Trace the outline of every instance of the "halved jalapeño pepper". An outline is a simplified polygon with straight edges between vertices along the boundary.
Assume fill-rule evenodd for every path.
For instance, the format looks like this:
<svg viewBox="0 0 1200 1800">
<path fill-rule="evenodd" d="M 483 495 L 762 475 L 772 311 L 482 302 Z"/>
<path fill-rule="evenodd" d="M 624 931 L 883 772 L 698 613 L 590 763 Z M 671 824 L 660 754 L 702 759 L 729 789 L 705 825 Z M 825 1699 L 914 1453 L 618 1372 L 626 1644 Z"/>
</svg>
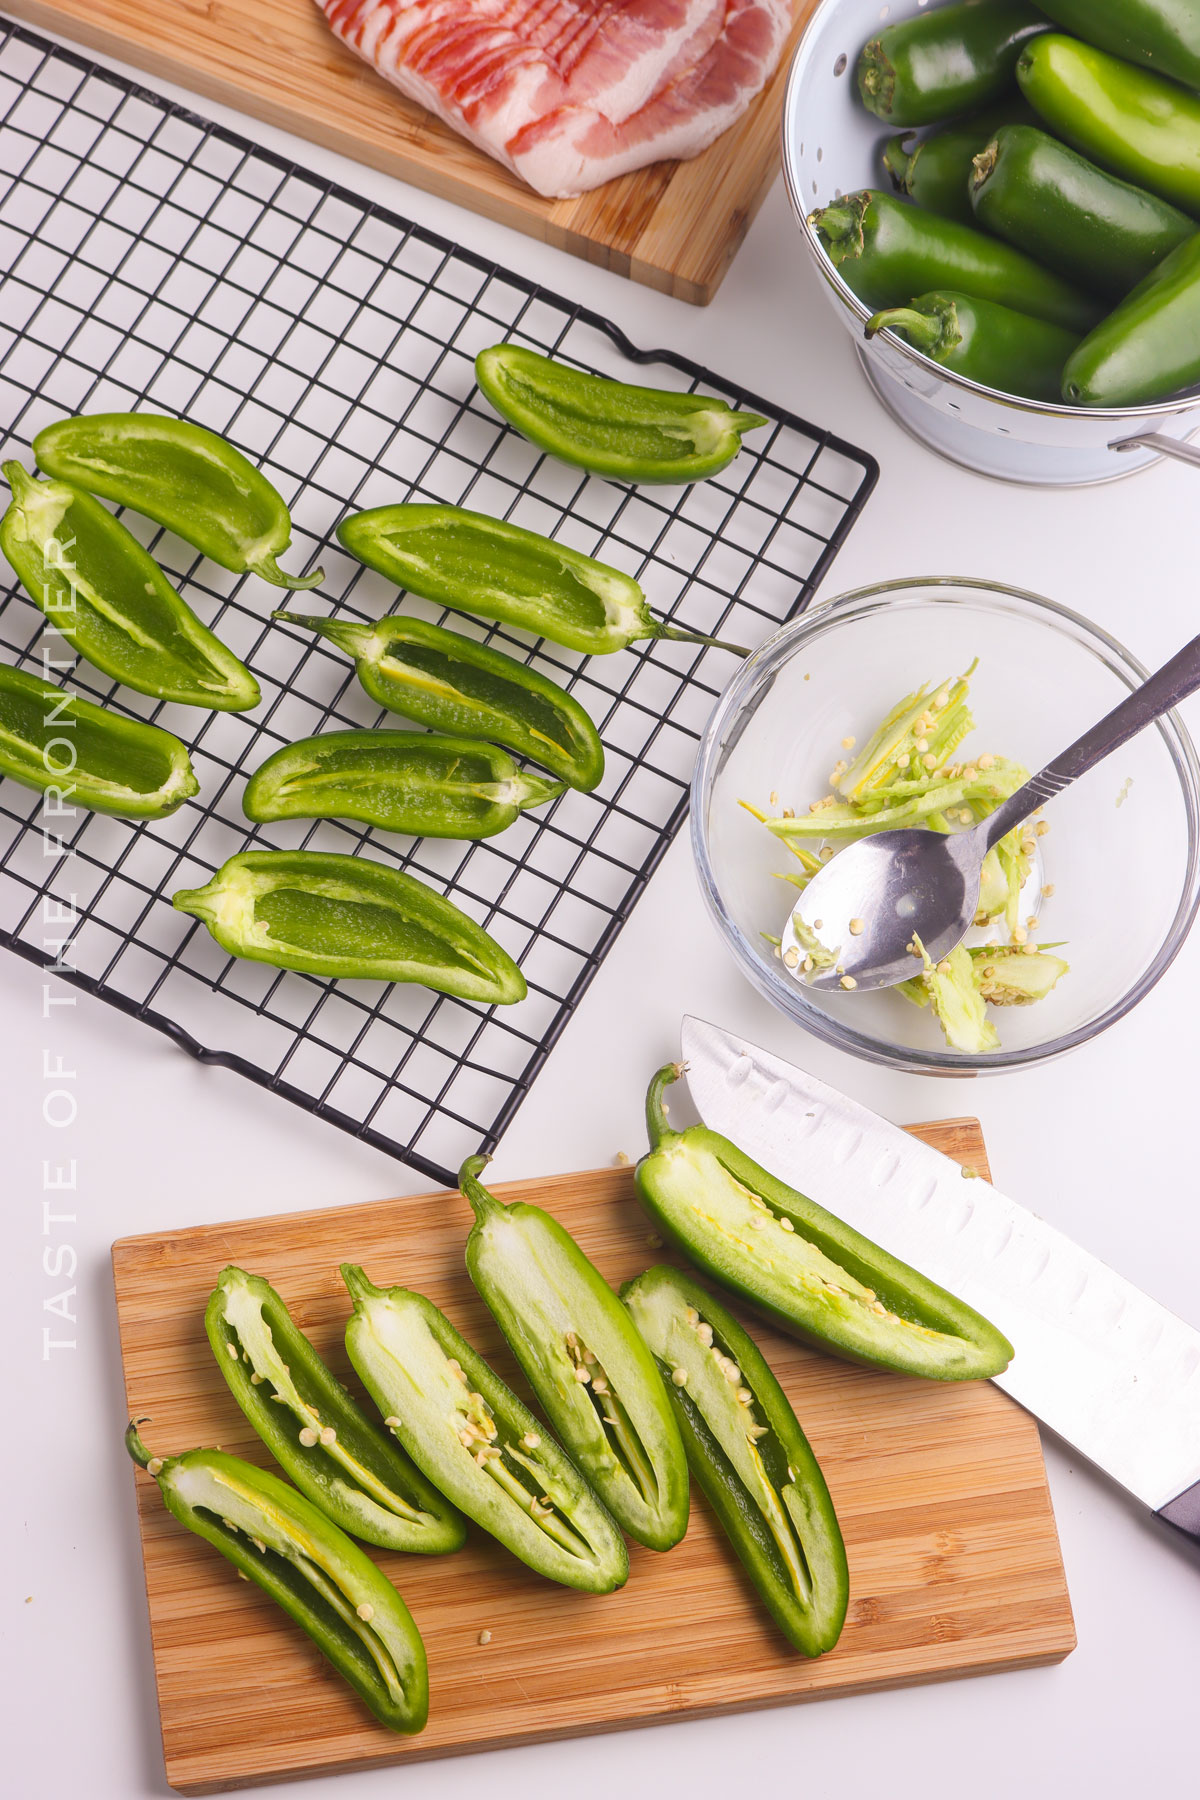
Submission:
<svg viewBox="0 0 1200 1800">
<path fill-rule="evenodd" d="M 243 808 L 248 818 L 260 823 L 289 818 L 348 818 L 398 833 L 427 837 L 482 839 L 507 829 L 523 810 L 547 804 L 564 792 L 564 784 L 522 772 L 505 750 L 491 744 L 419 732 L 392 730 L 331 732 L 281 748 L 256 770 L 243 793 Z"/>
<path fill-rule="evenodd" d="M 296 1486 L 341 1529 L 383 1549 L 433 1554 L 458 1550 L 466 1539 L 462 1517 L 428 1483 L 399 1446 L 372 1423 L 294 1323 L 281 1297 L 266 1280 L 231 1265 L 223 1270 L 206 1309 L 205 1326 L 217 1363 L 243 1413 Z"/>
<path fill-rule="evenodd" d="M 301 1494 L 273 1474 L 217 1449 L 196 1448 L 175 1457 L 152 1456 L 141 1440 L 134 1421 L 124 1435 L 129 1455 L 156 1480 L 166 1508 L 187 1528 L 210 1543 L 285 1610 L 358 1693 L 379 1721 L 394 1732 L 416 1733 L 425 1726 L 428 1710 L 427 1663 L 421 1636 L 401 1596 L 364 1551 Z"/>
<path fill-rule="evenodd" d="M 355 659 L 357 676 L 364 690 L 383 708 L 438 731 L 494 741 L 540 764 L 578 790 L 591 791 L 604 775 L 604 753 L 597 730 L 580 704 L 544 675 L 500 651 L 466 636 L 415 618 L 392 614 L 372 624 L 317 618 L 278 610 L 272 617 L 320 635 Z"/>
<path fill-rule="evenodd" d="M 760 414 L 736 411 L 717 397 L 637 386 L 581 371 L 514 344 L 499 344 L 479 352 L 474 367 L 479 387 L 498 412 L 531 442 L 560 460 L 610 478 L 640 485 L 693 482 L 720 471 L 737 455 L 743 434 L 770 422 Z"/>
<path fill-rule="evenodd" d="M 685 1534 L 688 1515 L 688 1478 L 683 1446 L 656 1364 L 617 1297 L 568 1232 L 549 1213 L 525 1203 L 503 1204 L 477 1180 L 485 1158 L 470 1159 L 459 1174 L 460 1186 L 476 1215 L 465 1253 L 469 1275 L 499 1325 L 558 1437 L 617 1522 L 638 1541 L 656 1550 L 667 1550 Z"/>
<path fill-rule="evenodd" d="M 684 1072 L 679 1065 L 667 1065 L 653 1078 L 647 1098 L 647 1123 L 652 1147 L 635 1170 L 639 1197 L 652 1218 L 702 1270 L 788 1330 L 855 1361 L 945 1381 L 990 1377 L 1005 1369 L 1013 1354 L 1011 1345 L 986 1319 L 752 1161 L 724 1137 L 700 1125 L 675 1133 L 666 1122 L 662 1092 Z"/>
<path fill-rule="evenodd" d="M 404 1288 L 379 1289 L 355 1266 L 343 1265 L 342 1274 L 356 1305 L 345 1334 L 349 1358 L 388 1425 L 426 1476 L 466 1514 L 536 1572 L 578 1590 L 604 1594 L 622 1586 L 628 1575 L 628 1554 L 619 1529 L 558 1444 L 429 1299 Z"/>
<path fill-rule="evenodd" d="M 155 698 L 221 710 L 242 711 L 257 705 L 261 694 L 254 676 L 202 623 L 125 526 L 89 495 L 61 480 L 37 481 L 17 462 L 2 465 L 14 497 L 0 523 L 0 546 L 32 600 L 80 655 L 115 680 Z"/>
<path fill-rule="evenodd" d="M 621 1291 L 638 1330 L 666 1373 L 691 1469 L 766 1606 L 790 1643 L 808 1657 L 831 1650 L 841 1633 L 848 1602 L 848 1571 L 842 1536 L 824 1477 L 787 1397 L 749 1334 L 704 1287 L 675 1269 L 660 1266 L 648 1270 Z"/>
<path fill-rule="evenodd" d="M 418 983 L 438 991 L 487 1004 L 509 1004 L 523 999 L 528 989 L 518 967 L 493 938 L 444 896 L 402 871 L 359 857 L 301 850 L 242 852 L 229 859 L 203 889 L 178 891 L 172 898 L 173 906 L 202 920 L 228 954 L 323 977 Z"/>
<path fill-rule="evenodd" d="M 149 413 L 84 415 L 59 421 L 38 433 L 32 449 L 44 471 L 138 512 L 170 530 L 224 568 L 237 573 L 252 571 L 277 586 L 308 589 L 324 579 L 320 569 L 302 577 L 289 575 L 279 568 L 275 557 L 290 544 L 291 523 L 285 502 L 267 478 L 222 436 L 189 421 Z"/>
<path fill-rule="evenodd" d="M 633 577 L 545 536 L 485 515 L 450 506 L 406 502 L 353 514 L 338 527 L 337 537 L 352 555 L 404 589 L 446 607 L 503 622 L 585 654 L 613 653 L 639 640 L 663 638 L 741 650 L 659 620 L 651 614 L 643 590 Z"/>
<path fill-rule="evenodd" d="M 160 818 L 169 815 L 200 790 L 185 746 L 179 739 L 156 725 L 122 717 L 27 672 L 0 663 L 0 774 L 38 791 L 55 793 L 60 807 L 78 807 L 129 818 Z"/>
</svg>

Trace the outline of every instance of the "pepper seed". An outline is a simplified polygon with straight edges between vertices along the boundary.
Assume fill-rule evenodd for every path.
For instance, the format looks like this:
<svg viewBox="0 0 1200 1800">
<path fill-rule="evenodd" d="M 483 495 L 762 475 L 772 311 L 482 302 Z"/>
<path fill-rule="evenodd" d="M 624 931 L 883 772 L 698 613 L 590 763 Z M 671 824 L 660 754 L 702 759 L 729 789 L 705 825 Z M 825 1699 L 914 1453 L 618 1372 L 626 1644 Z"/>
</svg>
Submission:
<svg viewBox="0 0 1200 1800">
<path fill-rule="evenodd" d="M 374 1606 L 367 1602 L 362 1602 L 356 1608 L 356 1613 L 359 1619 L 368 1623 L 374 1618 Z"/>
<path fill-rule="evenodd" d="M 161 1472 L 163 1465 L 163 1459 L 156 1457 L 152 1457 L 146 1465 L 147 1473 L 155 1477 Z"/>
<path fill-rule="evenodd" d="M 326 1446 L 330 1445 L 336 1441 L 336 1431 L 333 1427 L 327 1426 L 320 1431 L 319 1437 L 319 1441 L 322 1445 Z"/>
<path fill-rule="evenodd" d="M 239 1356 L 239 1351 L 237 1345 L 231 1341 L 226 1341 L 226 1352 L 232 1360 L 238 1360 Z"/>
<path fill-rule="evenodd" d="M 299 1443 L 305 1447 L 312 1447 L 318 1442 L 318 1433 L 311 1427 L 305 1426 L 299 1433 Z"/>
<path fill-rule="evenodd" d="M 479 1632 L 477 1641 L 481 1646 L 489 1644 L 492 1639 L 492 1632 L 486 1629 Z"/>
<path fill-rule="evenodd" d="M 673 1369 L 671 1378 L 674 1385 L 681 1387 L 685 1386 L 687 1382 L 687 1370 L 681 1366 Z"/>
</svg>

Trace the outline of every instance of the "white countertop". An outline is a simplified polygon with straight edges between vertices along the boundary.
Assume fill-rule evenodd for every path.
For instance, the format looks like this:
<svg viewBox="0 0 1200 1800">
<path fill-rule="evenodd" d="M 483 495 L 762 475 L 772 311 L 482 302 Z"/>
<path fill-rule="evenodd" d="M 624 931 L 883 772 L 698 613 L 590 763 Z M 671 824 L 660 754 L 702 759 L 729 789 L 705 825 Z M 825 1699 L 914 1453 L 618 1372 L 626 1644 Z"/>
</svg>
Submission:
<svg viewBox="0 0 1200 1800">
<path fill-rule="evenodd" d="M 3 1646 L 7 1718 L 4 1791 L 16 1800 L 136 1800 L 165 1793 L 130 1471 L 121 1444 L 123 1400 L 108 1249 L 117 1236 L 231 1217 L 358 1201 L 428 1186 L 404 1168 L 226 1072 L 199 1067 L 156 1035 L 83 994 L 44 1017 L 43 992 L 72 993 L 13 956 L 1 956 L 0 1091 L 4 1154 L 0 1320 L 7 1399 L 0 1532 L 5 1548 Z M 402 1791 L 411 1800 L 486 1791 L 492 1800 L 533 1793 L 606 1800 L 615 1792 L 738 1793 L 749 1777 L 762 1792 L 915 1800 L 954 1787 L 978 1800 L 1195 1789 L 1195 1670 L 1200 1664 L 1200 1558 L 1050 1439 L 1045 1450 L 1080 1643 L 1057 1667 L 356 1775 L 275 1788 L 306 1800 L 366 1800 Z M 900 1122 L 978 1112 L 998 1183 L 1199 1327 L 1200 1220 L 1194 1166 L 1199 935 L 1140 1008 L 1105 1037 L 1051 1067 L 959 1085 L 889 1074 L 797 1037 L 746 984 L 716 943 L 695 888 L 686 840 L 674 844 L 502 1144 L 493 1169 L 497 1179 L 592 1167 L 639 1146 L 647 1073 L 677 1051 L 680 1015 L 688 1010 L 746 1032 Z M 1169 464 L 1101 488 L 1058 493 L 999 486 L 942 463 L 904 436 L 869 395 L 848 341 L 809 273 L 777 183 L 713 306 L 703 311 L 669 300 L 193 97 L 185 103 L 615 319 L 641 345 L 669 344 L 875 453 L 882 480 L 826 585 L 830 592 L 889 577 L 938 573 L 991 577 L 1045 593 L 1091 616 L 1153 665 L 1197 629 L 1196 529 L 1200 474 Z M 43 1302 L 69 1283 L 43 1272 L 44 1247 L 69 1244 L 78 1257 L 76 1348 L 42 1359 Z M 44 1053 L 74 1068 L 79 1116 L 63 1130 L 42 1121 Z M 43 1237 L 42 1160 L 76 1159 L 79 1189 L 59 1210 L 78 1214 Z"/>
</svg>

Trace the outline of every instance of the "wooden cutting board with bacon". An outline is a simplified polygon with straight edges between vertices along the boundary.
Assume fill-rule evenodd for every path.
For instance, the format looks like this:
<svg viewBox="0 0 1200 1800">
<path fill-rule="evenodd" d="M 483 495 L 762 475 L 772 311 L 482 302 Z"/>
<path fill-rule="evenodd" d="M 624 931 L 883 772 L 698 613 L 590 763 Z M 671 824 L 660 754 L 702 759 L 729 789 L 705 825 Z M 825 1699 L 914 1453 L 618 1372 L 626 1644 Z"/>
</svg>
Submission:
<svg viewBox="0 0 1200 1800">
<path fill-rule="evenodd" d="M 548 200 L 398 92 L 334 37 L 314 0 L 128 0 L 6 0 L 5 12 L 189 88 L 673 296 L 698 304 L 710 302 L 779 168 L 778 135 L 790 49 L 816 0 L 794 0 L 796 24 L 775 74 L 738 122 L 691 162 L 659 162 L 573 199 Z"/>
</svg>

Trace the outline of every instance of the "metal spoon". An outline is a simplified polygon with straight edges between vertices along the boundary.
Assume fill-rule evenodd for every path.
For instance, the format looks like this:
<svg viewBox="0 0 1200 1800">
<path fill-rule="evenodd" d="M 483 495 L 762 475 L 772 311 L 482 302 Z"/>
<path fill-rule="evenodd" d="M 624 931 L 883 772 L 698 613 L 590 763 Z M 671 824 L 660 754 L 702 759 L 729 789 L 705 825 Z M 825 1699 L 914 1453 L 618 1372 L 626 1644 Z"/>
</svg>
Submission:
<svg viewBox="0 0 1200 1800">
<path fill-rule="evenodd" d="M 934 963 L 949 955 L 970 929 L 978 908 L 982 864 L 989 849 L 1047 801 L 1200 687 L 1200 639 L 1198 635 L 1162 668 L 974 827 L 948 836 L 922 827 L 878 832 L 849 845 L 812 878 L 786 921 L 779 951 L 798 979 L 817 990 L 847 988 L 866 990 L 894 986 L 915 974 L 914 959 L 908 947 L 916 933 Z M 835 957 L 831 966 L 805 974 L 803 966 L 808 950 L 795 931 L 797 918 Z"/>
</svg>

